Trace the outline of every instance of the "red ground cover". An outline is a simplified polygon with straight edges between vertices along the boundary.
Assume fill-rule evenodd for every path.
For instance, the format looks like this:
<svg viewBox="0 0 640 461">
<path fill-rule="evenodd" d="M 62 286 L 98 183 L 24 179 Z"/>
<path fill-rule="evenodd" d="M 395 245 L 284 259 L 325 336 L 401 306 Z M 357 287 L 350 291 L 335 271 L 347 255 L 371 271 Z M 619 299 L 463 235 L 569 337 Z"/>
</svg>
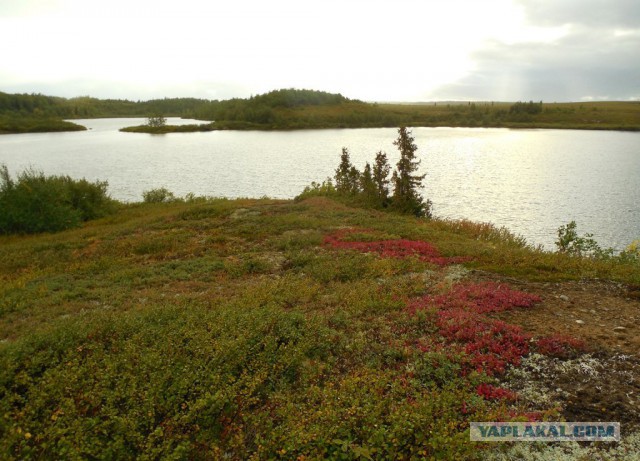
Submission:
<svg viewBox="0 0 640 461">
<path fill-rule="evenodd" d="M 441 256 L 437 249 L 430 243 L 422 241 L 399 239 L 368 241 L 353 241 L 344 239 L 350 235 L 361 231 L 350 229 L 345 229 L 324 237 L 324 244 L 336 249 L 351 250 L 368 253 L 376 253 L 384 258 L 397 258 L 416 257 L 423 261 L 442 266 L 464 262 L 469 260 L 469 258 L 463 257 L 445 257 Z"/>
<path fill-rule="evenodd" d="M 463 365 L 461 373 L 466 375 L 472 369 L 490 376 L 498 376 L 504 374 L 508 366 L 518 366 L 522 358 L 529 354 L 531 343 L 539 353 L 562 358 L 586 349 L 584 343 L 568 336 L 554 335 L 541 338 L 536 341 L 520 327 L 485 315 L 517 308 L 529 308 L 542 300 L 539 296 L 513 289 L 506 284 L 489 283 L 460 283 L 453 286 L 449 292 L 437 295 L 427 295 L 409 302 L 406 309 L 413 314 L 421 310 L 435 311 L 435 323 L 446 347 L 453 351 L 463 352 L 468 359 Z M 430 242 L 401 239 L 365 241 L 353 240 L 354 233 L 367 233 L 363 230 L 345 229 L 326 236 L 323 243 L 336 249 L 375 253 L 385 258 L 397 258 L 416 257 L 423 261 L 441 266 L 468 261 L 463 257 L 443 257 Z M 484 383 L 478 386 L 476 390 L 479 395 L 488 400 L 516 400 L 516 394 L 512 391 Z M 423 351 L 429 350 L 430 346 L 418 347 Z"/>
<path fill-rule="evenodd" d="M 521 327 L 485 316 L 486 313 L 502 311 L 518 307 L 530 307 L 541 300 L 538 296 L 514 290 L 507 286 L 490 283 L 475 284 L 463 283 L 454 286 L 449 293 L 438 295 L 428 295 L 410 302 L 407 307 L 410 312 L 427 309 L 436 309 L 436 323 L 440 334 L 448 344 L 460 346 L 470 358 L 470 365 L 476 370 L 491 376 L 503 374 L 508 365 L 519 365 L 521 358 L 529 353 L 529 344 L 531 336 L 522 331 Z"/>
</svg>

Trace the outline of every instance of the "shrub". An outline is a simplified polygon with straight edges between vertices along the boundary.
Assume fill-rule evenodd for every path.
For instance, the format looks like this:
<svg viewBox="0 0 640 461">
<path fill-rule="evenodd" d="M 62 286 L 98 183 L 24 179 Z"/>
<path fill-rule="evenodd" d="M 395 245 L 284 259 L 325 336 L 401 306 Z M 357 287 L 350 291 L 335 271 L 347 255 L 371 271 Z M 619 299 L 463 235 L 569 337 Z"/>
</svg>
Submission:
<svg viewBox="0 0 640 461">
<path fill-rule="evenodd" d="M 31 169 L 26 170 L 19 174 L 16 180 L 12 179 L 5 164 L 0 169 L 0 233 L 24 233 L 55 232 L 77 226 L 82 222 L 104 216 L 113 210 L 114 201 L 107 195 L 107 182 L 90 182 L 85 179 L 75 180 L 67 176 L 46 176 L 41 172 Z"/>
<path fill-rule="evenodd" d="M 612 255 L 613 250 L 603 250 L 593 238 L 593 234 L 586 233 L 584 236 L 578 236 L 577 229 L 577 225 L 575 221 L 571 222 L 558 228 L 557 232 L 558 238 L 555 243 L 559 253 L 565 253 L 572 256 L 582 256 L 600 258 Z"/>
<path fill-rule="evenodd" d="M 166 188 L 162 187 L 163 188 L 159 188 L 146 191 L 143 192 L 143 199 L 144 203 L 162 203 L 171 202 L 177 200 L 173 193 Z"/>
<path fill-rule="evenodd" d="M 108 181 L 98 181 L 91 183 L 85 179 L 75 180 L 64 176 L 63 181 L 68 189 L 70 202 L 72 207 L 80 212 L 82 221 L 85 221 L 102 217 L 112 211 L 114 202 L 108 195 L 107 191 L 108 185 Z"/>
<path fill-rule="evenodd" d="M 577 233 L 577 225 L 575 221 L 571 221 L 571 222 L 558 228 L 557 232 L 558 238 L 555 242 L 558 252 L 578 255 L 585 252 L 587 245 L 592 247 L 597 243 L 589 237 L 593 237 L 589 233 L 584 237 L 579 237 Z"/>
<path fill-rule="evenodd" d="M 313 197 L 320 196 L 332 197 L 337 195 L 337 191 L 333 183 L 331 178 L 327 178 L 326 180 L 320 183 L 313 181 L 310 186 L 306 186 L 301 194 L 295 197 L 295 201 L 305 200 L 305 199 Z"/>
</svg>

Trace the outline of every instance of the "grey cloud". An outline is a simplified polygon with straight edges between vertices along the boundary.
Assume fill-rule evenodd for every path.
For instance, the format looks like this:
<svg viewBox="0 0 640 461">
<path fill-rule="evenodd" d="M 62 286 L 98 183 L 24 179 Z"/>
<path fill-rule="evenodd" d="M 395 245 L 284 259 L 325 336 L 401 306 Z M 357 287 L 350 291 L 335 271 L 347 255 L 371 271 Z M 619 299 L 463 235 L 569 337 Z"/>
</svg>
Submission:
<svg viewBox="0 0 640 461">
<path fill-rule="evenodd" d="M 636 0 L 517 0 L 525 9 L 525 13 L 530 22 L 534 24 L 547 26 L 569 24 L 579 24 L 599 28 L 605 27 L 640 28 L 640 2 Z"/>
<path fill-rule="evenodd" d="M 552 43 L 530 43 L 510 45 L 498 42 L 488 43 L 472 57 L 476 64 L 476 70 L 456 83 L 444 86 L 432 93 L 430 97 L 442 99 L 574 101 L 589 97 L 623 100 L 640 98 L 640 66 L 638 62 L 640 46 L 640 33 L 616 35 L 613 29 L 594 33 L 590 27 L 582 25 L 570 28 L 570 34 Z"/>
</svg>

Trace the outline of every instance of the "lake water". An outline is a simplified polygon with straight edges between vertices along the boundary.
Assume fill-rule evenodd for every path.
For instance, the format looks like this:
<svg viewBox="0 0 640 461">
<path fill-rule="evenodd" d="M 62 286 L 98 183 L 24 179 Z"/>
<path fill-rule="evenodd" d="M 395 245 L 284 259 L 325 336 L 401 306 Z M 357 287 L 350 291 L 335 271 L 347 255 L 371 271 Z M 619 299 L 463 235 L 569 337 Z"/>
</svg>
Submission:
<svg viewBox="0 0 640 461">
<path fill-rule="evenodd" d="M 414 128 L 413 132 L 422 162 L 422 171 L 427 173 L 424 195 L 433 201 L 435 216 L 488 221 L 523 235 L 530 242 L 552 249 L 558 226 L 577 220 L 579 233 L 591 232 L 601 246 L 621 249 L 640 236 L 640 133 L 596 131 L 441 128 Z M 342 147 L 349 148 L 353 163 L 360 169 L 380 150 L 385 151 L 394 166 L 399 156 L 393 144 L 397 131 L 393 129 L 302 130 L 285 132 L 229 131 L 151 135 L 119 132 L 118 128 L 146 123 L 144 119 L 96 119 L 75 121 L 91 129 L 84 132 L 7 135 L 0 136 L 0 163 L 6 163 L 13 175 L 30 165 L 49 174 L 66 174 L 78 178 L 108 180 L 111 196 L 124 201 L 140 201 L 143 191 L 164 186 L 180 196 L 190 193 L 213 196 L 292 198 L 312 181 L 321 181 L 335 172 Z M 199 123 L 170 118 L 169 123 Z"/>
</svg>

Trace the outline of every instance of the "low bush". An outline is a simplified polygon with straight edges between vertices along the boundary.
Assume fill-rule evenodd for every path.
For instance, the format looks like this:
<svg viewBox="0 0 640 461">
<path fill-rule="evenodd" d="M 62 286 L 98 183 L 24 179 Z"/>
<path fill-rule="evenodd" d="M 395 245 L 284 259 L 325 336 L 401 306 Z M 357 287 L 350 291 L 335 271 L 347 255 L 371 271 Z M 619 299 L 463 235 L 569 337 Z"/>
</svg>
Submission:
<svg viewBox="0 0 640 461">
<path fill-rule="evenodd" d="M 593 238 L 593 234 L 588 233 L 583 236 L 578 236 L 577 229 L 577 225 L 575 220 L 557 229 L 558 239 L 555 243 L 559 253 L 565 253 L 572 256 L 603 257 L 605 253 Z"/>
<path fill-rule="evenodd" d="M 144 203 L 160 203 L 171 202 L 177 200 L 173 193 L 166 188 L 162 187 L 163 188 L 159 188 L 146 191 L 143 192 L 143 199 Z"/>
<path fill-rule="evenodd" d="M 338 195 L 338 193 L 330 177 L 326 180 L 320 183 L 313 181 L 310 186 L 306 186 L 301 194 L 295 197 L 295 201 L 299 201 L 307 199 L 313 197 L 321 196 L 330 197 L 334 197 Z"/>
<path fill-rule="evenodd" d="M 5 164 L 0 169 L 0 234 L 54 232 L 78 226 L 82 222 L 101 217 L 113 211 L 115 202 L 107 195 L 107 182 L 90 182 L 85 179 L 75 180 L 68 176 L 46 176 L 41 172 L 32 169 L 28 169 L 19 174 L 16 180 L 12 178 Z"/>
</svg>

